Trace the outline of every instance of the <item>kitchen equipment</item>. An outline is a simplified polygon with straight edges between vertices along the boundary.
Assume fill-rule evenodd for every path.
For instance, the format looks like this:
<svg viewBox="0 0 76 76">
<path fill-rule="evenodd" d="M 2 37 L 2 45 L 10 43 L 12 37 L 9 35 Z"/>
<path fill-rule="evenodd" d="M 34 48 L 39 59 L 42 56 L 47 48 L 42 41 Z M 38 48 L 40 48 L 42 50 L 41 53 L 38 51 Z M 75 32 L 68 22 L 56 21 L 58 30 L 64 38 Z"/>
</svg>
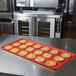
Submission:
<svg viewBox="0 0 76 76">
<path fill-rule="evenodd" d="M 65 0 L 43 0 L 45 1 L 41 0 L 16 0 L 16 6 L 19 7 L 31 7 L 44 8 L 53 8 L 57 9 L 63 6 L 65 6 L 64 3 L 65 5 Z"/>
<path fill-rule="evenodd" d="M 58 0 L 43 0 L 45 1 L 41 0 L 30 0 L 30 7 L 42 7 L 46 8 L 44 7 L 48 8 L 46 7 L 54 8 L 58 8 Z"/>
<path fill-rule="evenodd" d="M 61 30 L 62 26 L 63 10 L 65 10 L 61 7 L 64 7 L 65 0 L 64 1 L 62 0 L 52 0 L 54 1 L 50 0 L 43 0 L 45 1 L 41 0 L 16 0 L 16 6 L 20 8 L 20 12 L 14 12 L 14 13 L 15 29 L 14 27 L 15 31 L 15 34 L 18 35 L 26 35 L 33 36 L 31 35 L 35 36 L 44 37 L 57 38 L 61 38 Z M 27 31 L 26 27 L 25 29 L 21 27 L 23 26 L 27 26 L 28 24 L 29 29 L 28 27 L 28 32 L 25 32 Z M 27 7 L 30 8 L 34 9 L 32 10 L 27 11 L 29 10 L 23 10 L 27 8 Z M 58 9 L 62 8 L 62 12 L 60 12 L 60 10 Z M 36 8 L 37 9 L 39 10 L 34 10 Z M 23 33 L 21 32 L 22 30 L 23 29 Z M 40 9 L 41 8 L 43 9 Z M 22 24 L 23 22 L 23 25 Z"/>
<path fill-rule="evenodd" d="M 14 8 L 14 0 L 0 0 L 0 18 L 12 18 L 12 13 L 14 10 L 13 6 Z"/>
<path fill-rule="evenodd" d="M 55 16 L 54 11 L 50 10 L 46 11 L 48 10 L 39 9 L 38 12 L 41 11 L 41 12 L 45 12 L 45 10 L 47 14 L 44 16 L 45 15 L 41 15 L 37 16 L 37 20 L 36 27 L 37 25 L 36 29 L 37 28 L 36 36 L 41 37 L 45 37 L 56 38 L 60 38 L 61 36 L 61 31 L 62 25 L 61 27 L 62 20 L 62 16 L 58 15 L 56 15 Z M 50 14 L 49 15 L 49 16 L 46 15 Z"/>
<path fill-rule="evenodd" d="M 30 17 L 25 14 L 20 14 L 22 13 L 17 14 L 19 13 L 14 13 L 14 22 L 15 20 L 14 24 L 15 26 L 14 27 L 16 36 L 17 35 L 23 35 L 27 36 L 31 36 L 35 33 L 33 32 L 34 30 L 33 31 L 34 23 L 34 17 L 30 16 Z"/>
<path fill-rule="evenodd" d="M 54 13 L 51 9 L 51 11 L 24 11 L 23 13 L 15 12 L 14 13 L 15 29 L 14 27 L 15 31 L 15 34 L 18 35 L 26 35 L 24 36 L 28 35 L 31 36 L 34 35 L 32 36 L 45 37 L 56 38 L 60 38 L 61 36 L 61 29 L 62 25 L 61 27 L 62 19 L 62 18 L 61 14 L 57 15 L 54 15 Z"/>
</svg>

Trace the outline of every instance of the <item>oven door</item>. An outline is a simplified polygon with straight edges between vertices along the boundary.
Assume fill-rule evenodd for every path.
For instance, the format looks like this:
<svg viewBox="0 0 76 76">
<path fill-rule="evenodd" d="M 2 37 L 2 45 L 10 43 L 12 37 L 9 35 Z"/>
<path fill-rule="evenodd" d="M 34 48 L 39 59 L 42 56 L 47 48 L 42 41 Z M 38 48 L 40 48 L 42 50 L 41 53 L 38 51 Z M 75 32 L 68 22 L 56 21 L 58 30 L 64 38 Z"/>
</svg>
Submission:
<svg viewBox="0 0 76 76">
<path fill-rule="evenodd" d="M 55 19 L 53 18 L 48 18 L 38 17 L 37 20 L 37 27 L 36 36 L 41 37 L 47 37 L 54 38 L 55 30 Z"/>
<path fill-rule="evenodd" d="M 31 17 L 18 17 L 15 21 L 15 34 L 18 35 L 31 36 L 35 35 L 34 34 L 33 30 L 34 32 L 33 27 L 33 18 Z"/>
<path fill-rule="evenodd" d="M 12 11 L 12 0 L 0 0 L 0 12 L 9 13 L 7 12 L 11 13 Z"/>
</svg>

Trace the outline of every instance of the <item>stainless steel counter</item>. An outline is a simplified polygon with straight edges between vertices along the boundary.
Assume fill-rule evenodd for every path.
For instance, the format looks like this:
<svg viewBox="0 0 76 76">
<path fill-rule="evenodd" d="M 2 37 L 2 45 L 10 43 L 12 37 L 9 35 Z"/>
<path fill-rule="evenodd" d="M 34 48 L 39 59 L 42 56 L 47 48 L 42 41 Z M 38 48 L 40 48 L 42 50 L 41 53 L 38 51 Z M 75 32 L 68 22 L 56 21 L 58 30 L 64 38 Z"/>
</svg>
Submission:
<svg viewBox="0 0 76 76">
<path fill-rule="evenodd" d="M 70 63 L 59 70 L 56 71 L 52 70 L 47 69 L 49 68 L 41 67 L 40 65 L 32 63 L 29 61 L 25 59 L 10 53 L 5 51 L 0 48 L 0 72 L 4 73 L 15 74 L 23 76 L 76 76 L 76 59 L 75 57 L 71 63 L 70 61 Z M 33 40 L 39 42 L 49 45 L 62 49 L 67 50 L 71 52 L 72 52 L 76 53 L 76 40 L 64 39 L 55 39 L 45 38 L 31 37 L 22 36 L 10 35 L 3 35 L 1 36 L 0 37 L 0 47 L 6 44 L 21 38 L 25 38 Z"/>
</svg>

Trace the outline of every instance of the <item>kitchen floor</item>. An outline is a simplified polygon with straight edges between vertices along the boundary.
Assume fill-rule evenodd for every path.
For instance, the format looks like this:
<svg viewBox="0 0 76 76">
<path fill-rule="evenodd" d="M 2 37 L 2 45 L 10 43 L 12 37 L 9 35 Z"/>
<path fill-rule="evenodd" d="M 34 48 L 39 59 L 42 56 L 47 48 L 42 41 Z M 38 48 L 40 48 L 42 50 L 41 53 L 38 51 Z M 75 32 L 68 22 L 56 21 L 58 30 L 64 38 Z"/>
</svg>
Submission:
<svg viewBox="0 0 76 76">
<path fill-rule="evenodd" d="M 71 19 L 72 20 L 72 22 L 68 22 L 64 19 L 64 22 L 63 22 L 62 38 L 67 38 L 67 39 L 76 39 L 76 34 L 75 34 L 76 33 L 76 18 L 73 18 Z M 65 17 L 64 17 L 65 18 Z"/>
</svg>

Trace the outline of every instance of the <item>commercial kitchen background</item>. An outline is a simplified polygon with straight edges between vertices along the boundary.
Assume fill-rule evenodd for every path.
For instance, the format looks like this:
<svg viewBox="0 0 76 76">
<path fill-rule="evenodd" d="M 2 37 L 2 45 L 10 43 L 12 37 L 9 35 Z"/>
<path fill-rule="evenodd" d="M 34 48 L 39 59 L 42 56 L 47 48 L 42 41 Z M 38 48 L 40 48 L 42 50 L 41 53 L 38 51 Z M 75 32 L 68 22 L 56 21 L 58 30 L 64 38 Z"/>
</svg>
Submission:
<svg viewBox="0 0 76 76">
<path fill-rule="evenodd" d="M 18 1 L 20 0 L 0 0 L 0 35 L 5 34 L 14 34 L 12 35 L 18 34 L 14 32 L 16 31 L 14 30 L 18 30 L 18 33 L 19 35 L 24 35 L 26 36 L 27 35 L 28 37 L 29 33 L 27 33 L 29 30 L 29 26 L 27 26 L 27 29 L 22 31 L 26 32 L 26 34 L 24 33 L 22 34 L 21 31 L 22 27 L 21 29 L 22 24 L 21 26 L 19 22 L 18 26 L 19 24 L 19 28 L 18 29 L 14 26 L 16 26 L 15 23 L 16 22 L 14 18 L 14 14 L 22 12 L 25 10 L 37 11 L 38 10 L 38 6 L 37 9 L 35 6 L 35 8 L 23 6 L 20 7 L 20 4 L 18 7 L 17 2 Z M 61 13 L 60 16 L 62 15 L 62 18 L 59 18 L 62 20 L 61 25 L 62 26 L 60 30 L 60 37 L 58 33 L 57 35 L 58 36 L 57 38 L 63 38 L 76 39 L 76 34 L 75 36 L 76 28 L 76 7 L 75 9 L 76 5 L 76 0 L 58 0 L 61 2 L 62 6 L 64 6 L 66 7 L 63 7 L 64 11 L 64 12 Z M 52 28 L 51 32 L 50 29 L 46 30 L 46 28 L 50 28 L 50 26 L 47 26 L 51 24 L 47 23 L 49 22 L 43 23 L 41 24 L 44 25 L 42 28 L 40 21 L 39 24 L 41 27 L 38 26 L 39 27 L 35 27 L 34 26 L 35 30 L 33 31 L 31 31 L 35 33 L 31 35 L 33 35 L 43 37 L 50 37 L 50 32 L 54 34 L 54 37 L 51 35 L 53 38 L 56 38 L 55 35 L 55 31 L 58 29 L 56 25 L 56 22 L 54 22 L 55 27 L 51 27 Z M 29 25 L 28 24 L 28 20 L 29 20 L 27 17 L 27 21 L 26 25 Z M 38 29 L 36 28 L 40 27 L 39 28 L 40 31 L 35 31 Z M 43 10 L 44 12 L 47 10 Z M 52 12 L 52 15 L 54 12 L 56 11 Z M 58 10 L 61 11 L 61 9 Z M 49 21 L 51 21 L 50 18 Z M 28 3 L 27 0 L 26 2 Z M 25 27 L 25 24 L 23 24 L 24 25 Z M 30 24 L 33 25 L 35 24 Z M 21 0 L 23 1 L 25 0 Z M 42 7 L 41 9 L 43 9 Z M 54 30 L 52 29 L 54 28 Z"/>
</svg>

